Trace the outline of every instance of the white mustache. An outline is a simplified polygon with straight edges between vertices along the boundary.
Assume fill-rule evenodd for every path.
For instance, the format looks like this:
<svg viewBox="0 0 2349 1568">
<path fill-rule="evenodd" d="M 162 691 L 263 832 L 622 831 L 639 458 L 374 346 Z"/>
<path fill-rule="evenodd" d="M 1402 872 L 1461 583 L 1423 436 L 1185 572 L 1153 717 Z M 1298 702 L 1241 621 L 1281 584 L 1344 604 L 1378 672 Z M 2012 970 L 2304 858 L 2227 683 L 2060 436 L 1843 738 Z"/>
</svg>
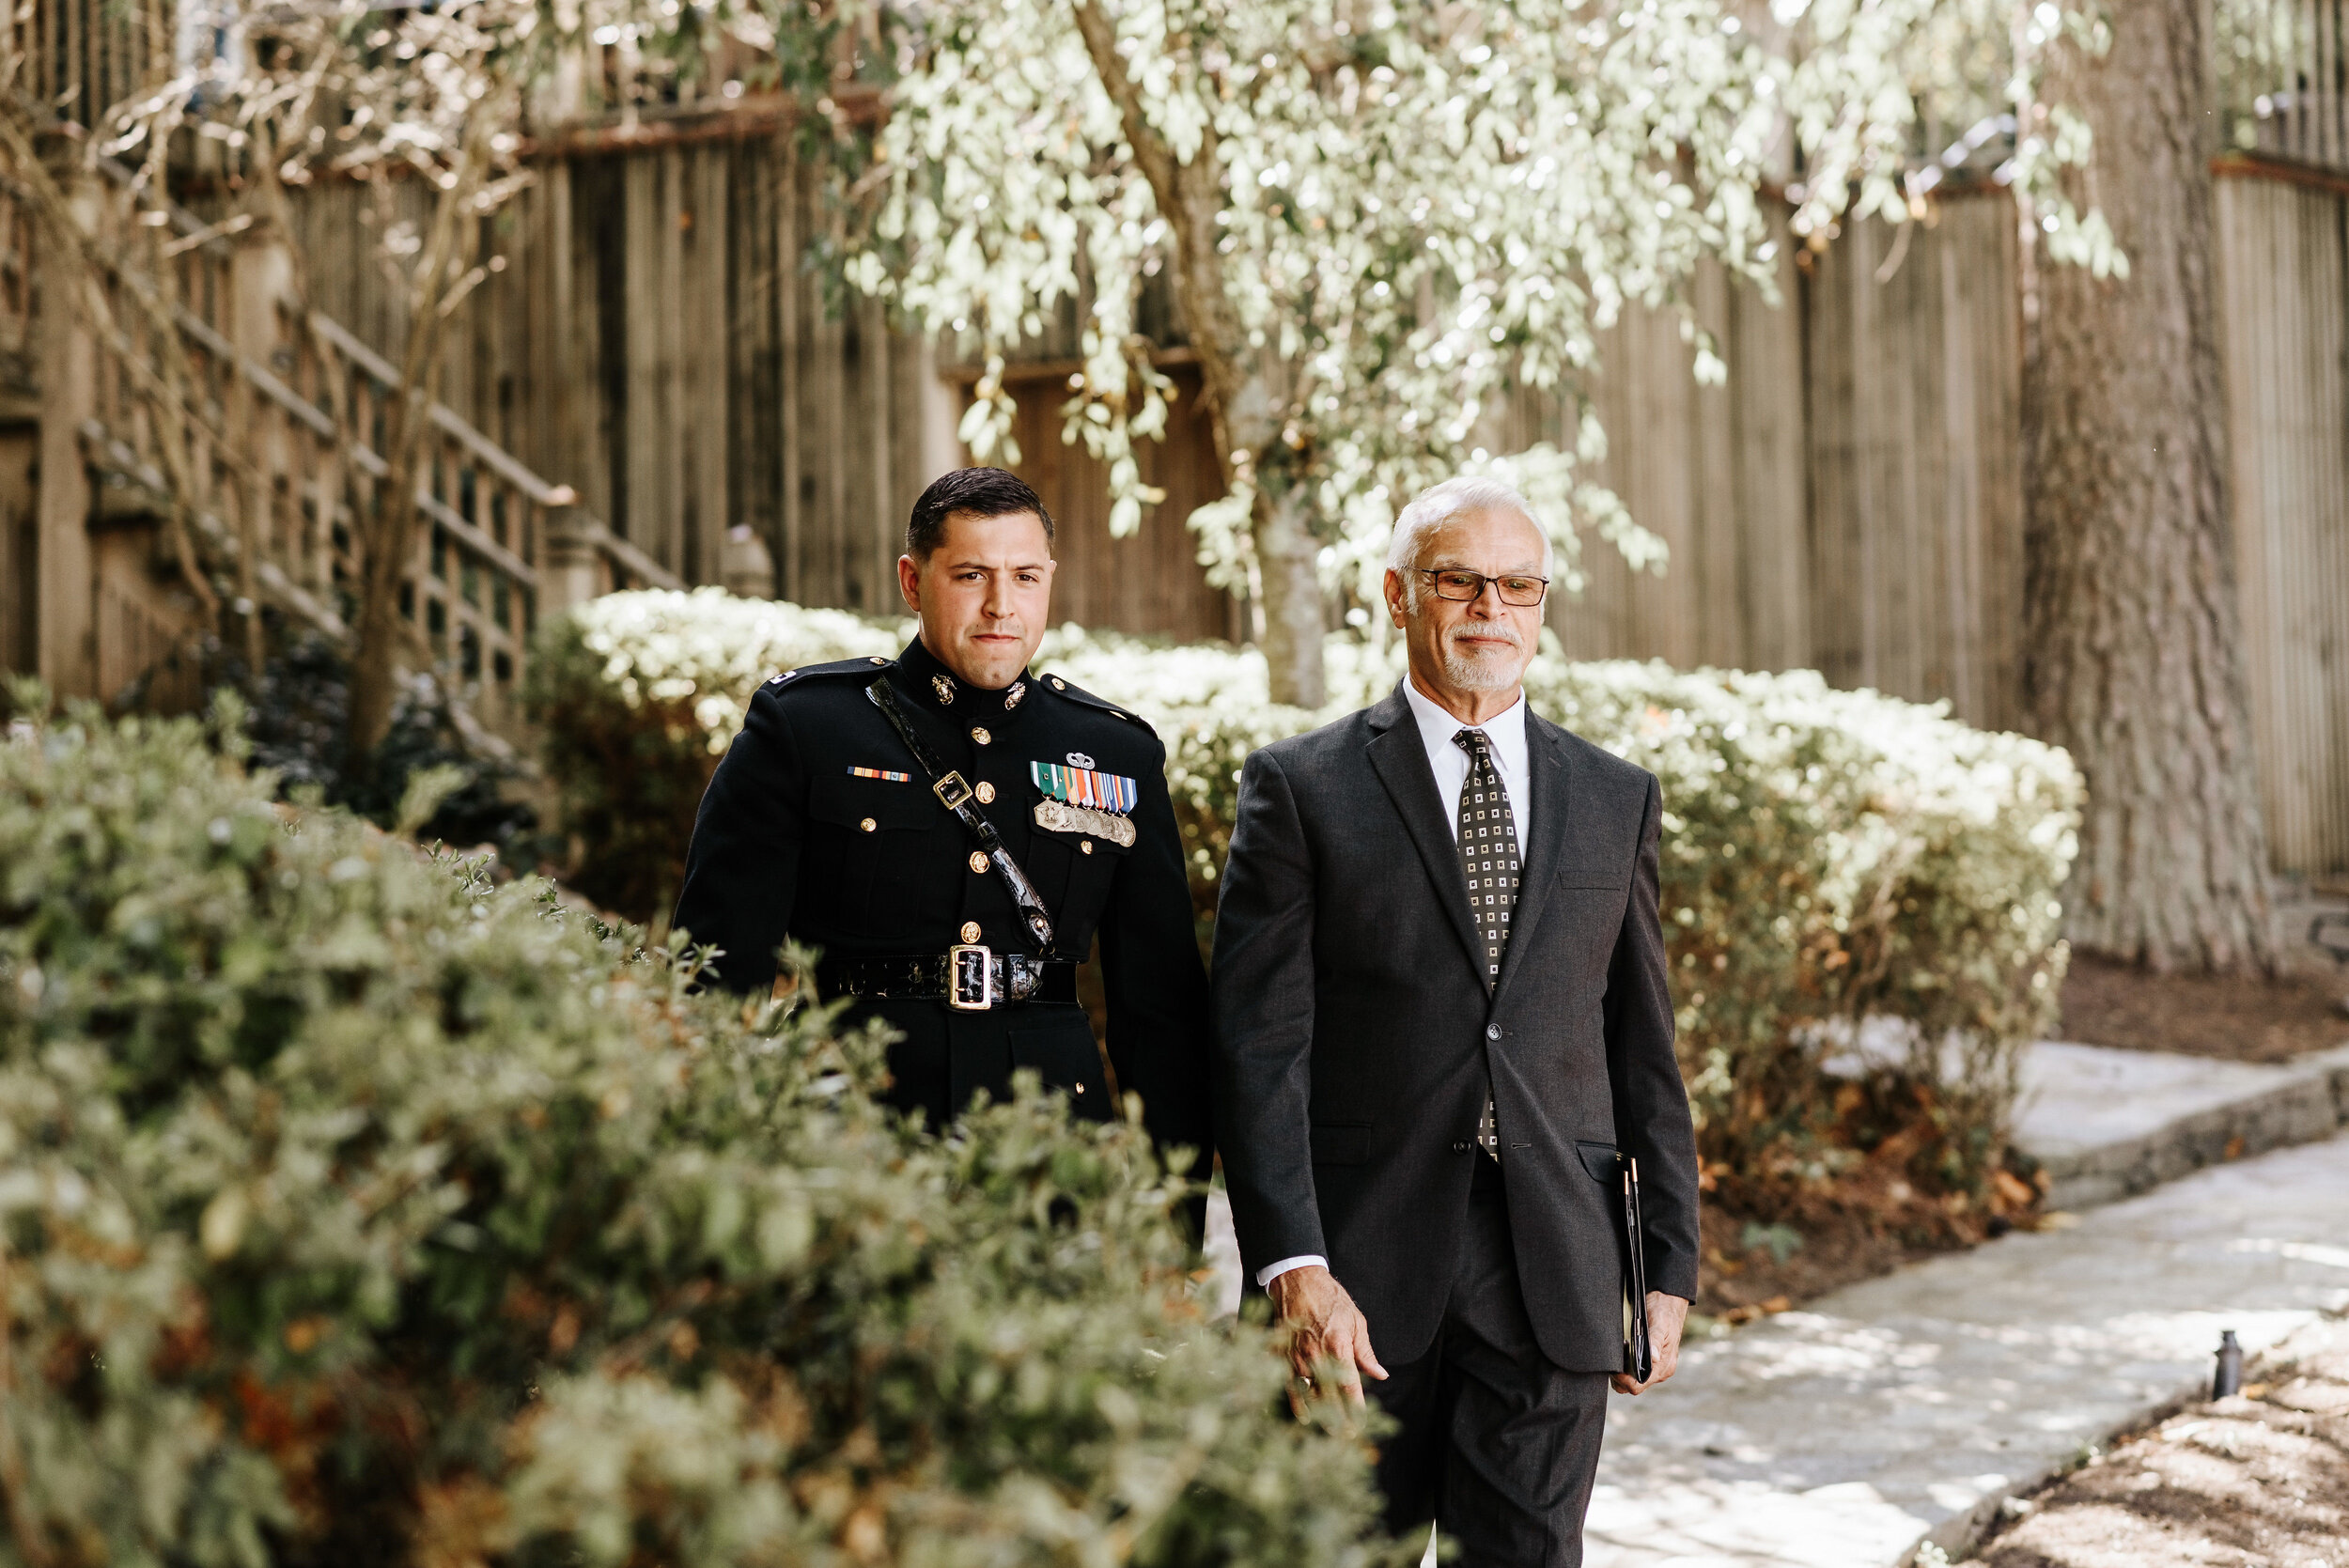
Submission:
<svg viewBox="0 0 2349 1568">
<path fill-rule="evenodd" d="M 1513 647 L 1522 647 L 1522 637 L 1505 623 L 1496 621 L 1467 624 L 1455 628 L 1446 638 L 1451 641 L 1465 641 L 1471 638 L 1504 642 Z"/>
</svg>

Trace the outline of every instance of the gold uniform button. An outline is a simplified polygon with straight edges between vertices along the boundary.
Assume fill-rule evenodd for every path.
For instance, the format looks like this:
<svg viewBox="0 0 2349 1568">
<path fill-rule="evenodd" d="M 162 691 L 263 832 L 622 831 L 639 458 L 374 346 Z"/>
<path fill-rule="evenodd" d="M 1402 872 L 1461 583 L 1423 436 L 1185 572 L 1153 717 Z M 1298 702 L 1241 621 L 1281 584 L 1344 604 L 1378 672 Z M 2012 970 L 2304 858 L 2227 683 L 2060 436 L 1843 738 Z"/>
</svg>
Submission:
<svg viewBox="0 0 2349 1568">
<path fill-rule="evenodd" d="M 889 662 L 884 657 L 871 656 L 868 660 L 869 663 L 878 666 L 884 665 Z"/>
<path fill-rule="evenodd" d="M 1074 1094 L 1081 1097 L 1085 1092 L 1085 1086 L 1081 1082 L 1074 1086 Z"/>
<path fill-rule="evenodd" d="M 985 745 L 991 743 L 991 733 L 984 727 L 974 726 L 971 732 L 972 738 L 976 744 Z"/>
<path fill-rule="evenodd" d="M 979 924 L 973 921 L 964 923 L 960 929 L 961 940 L 967 944 L 977 943 L 982 933 Z"/>
<path fill-rule="evenodd" d="M 974 873 L 984 873 L 988 866 L 988 858 L 982 853 L 974 851 L 969 857 L 970 869 Z"/>
<path fill-rule="evenodd" d="M 859 825 L 862 831 L 868 833 L 877 831 L 878 824 L 875 818 L 868 816 L 862 819 Z"/>
<path fill-rule="evenodd" d="M 1094 851 L 1094 845 L 1090 840 L 1081 841 L 1081 852 L 1086 855 L 1091 855 Z"/>
<path fill-rule="evenodd" d="M 974 792 L 977 800 L 983 804 L 991 803 L 996 796 L 996 791 L 991 783 L 982 782 L 976 785 Z"/>
<path fill-rule="evenodd" d="M 1061 678 L 1055 676 L 1050 678 L 1050 685 L 1057 691 L 1065 691 L 1065 684 Z"/>
</svg>

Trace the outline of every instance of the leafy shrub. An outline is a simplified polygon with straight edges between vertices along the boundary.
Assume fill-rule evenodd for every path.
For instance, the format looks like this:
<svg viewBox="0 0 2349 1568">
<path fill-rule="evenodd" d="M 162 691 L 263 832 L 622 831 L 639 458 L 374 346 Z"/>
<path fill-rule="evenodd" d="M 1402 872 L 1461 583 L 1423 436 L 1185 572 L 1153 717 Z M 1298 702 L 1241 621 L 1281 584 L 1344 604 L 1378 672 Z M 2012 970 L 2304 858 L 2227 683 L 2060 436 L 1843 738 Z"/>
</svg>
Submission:
<svg viewBox="0 0 2349 1568">
<path fill-rule="evenodd" d="M 1868 1017 L 1900 1020 L 1909 1046 L 1898 1060 L 1875 1062 L 1866 1103 L 1905 1105 L 1933 1125 L 1908 1142 L 1910 1173 L 1968 1202 L 1990 1197 L 2016 1050 L 2051 1024 L 2065 957 L 2058 897 L 2073 855 L 2080 781 L 2063 752 L 2018 736 L 1974 731 L 1936 707 L 1829 688 L 1818 675 L 1675 671 L 1657 662 L 1566 663 L 1552 648 L 1528 674 L 1529 698 L 1544 715 L 1660 775 L 1667 808 L 1662 901 L 1674 971 L 1682 1057 L 1707 1156 L 1755 1199 L 1757 1183 L 1828 1176 L 1856 1154 L 1822 1057 Z M 911 628 L 702 591 L 618 594 L 585 605 L 549 633 L 538 659 L 552 769 L 604 886 L 666 886 L 681 863 L 696 800 L 759 679 L 794 663 L 895 651 Z M 1341 636 L 1327 646 L 1332 701 L 1322 714 L 1270 706 L 1259 656 L 1216 644 L 1170 646 L 1066 627 L 1047 635 L 1044 665 L 1143 714 L 1168 744 L 1168 779 L 1190 851 L 1193 893 L 1206 929 L 1228 839 L 1241 760 L 1256 747 L 1376 699 L 1400 675 L 1400 653 Z M 628 828 L 601 838 L 588 825 L 616 820 Z"/>
<path fill-rule="evenodd" d="M 355 767 L 346 752 L 351 664 L 348 654 L 322 635 L 276 624 L 270 655 L 257 676 L 231 647 L 209 637 L 202 644 L 202 686 L 209 691 L 232 688 L 248 709 L 244 731 L 253 766 L 268 768 L 286 792 L 315 784 L 330 803 L 344 806 L 384 826 L 391 823 L 413 774 L 435 768 L 457 769 L 458 780 L 419 831 L 421 839 L 495 848 L 504 863 L 529 865 L 537 857 L 537 821 L 529 807 L 505 798 L 502 789 L 521 772 L 511 762 L 467 738 L 443 684 L 430 675 L 404 675 L 395 701 L 388 731 L 372 753 Z M 148 704 L 134 694 L 117 708 L 148 710 Z"/>
<path fill-rule="evenodd" d="M 1170 1203 L 1188 1185 L 1159 1169 L 1138 1127 L 1071 1123 L 1032 1086 L 940 1139 L 875 1108 L 879 1041 L 832 1036 L 827 1011 L 690 996 L 685 964 L 518 882 L 493 887 L 482 862 L 436 859 L 314 799 L 279 804 L 268 775 L 245 773 L 233 723 L 99 717 L 21 720 L 0 748 L 0 1562 L 18 1564 L 909 1563 L 1370 1564 L 1415 1556 L 1368 1538 L 1369 1476 L 1355 1439 L 1276 1415 L 1284 1371 L 1260 1327 L 1206 1320 Z"/>
<path fill-rule="evenodd" d="M 739 723 L 750 693 L 769 674 L 807 663 L 898 651 L 910 635 L 843 612 L 815 610 L 741 599 L 712 587 L 689 593 L 639 592 L 606 596 L 586 613 L 555 617 L 542 627 L 525 675 L 525 703 L 541 718 L 545 773 L 555 784 L 572 852 L 565 881 L 603 906 L 644 920 L 664 915 L 680 887 L 686 847 L 703 789 Z"/>
</svg>

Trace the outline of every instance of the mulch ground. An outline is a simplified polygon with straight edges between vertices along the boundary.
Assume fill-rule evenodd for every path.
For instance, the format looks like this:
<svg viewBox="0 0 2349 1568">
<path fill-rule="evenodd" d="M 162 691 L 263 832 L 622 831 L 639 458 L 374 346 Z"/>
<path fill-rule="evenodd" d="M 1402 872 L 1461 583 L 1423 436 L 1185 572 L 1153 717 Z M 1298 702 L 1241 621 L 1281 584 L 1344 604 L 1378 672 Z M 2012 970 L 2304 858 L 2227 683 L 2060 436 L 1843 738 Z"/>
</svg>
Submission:
<svg viewBox="0 0 2349 1568">
<path fill-rule="evenodd" d="M 2243 1396 L 2196 1406 L 2115 1445 L 2033 1498 L 2009 1505 L 2010 1517 L 1978 1553 L 1985 1568 L 2339 1568 L 2349 1563 L 2349 1334 L 2334 1333 L 2329 1347 L 2289 1363 L 2258 1367 Z"/>
<path fill-rule="evenodd" d="M 1797 1247 L 1773 1249 L 1767 1240 L 1767 1228 L 1710 1203 L 1700 1208 L 1703 1251 L 1696 1313 L 1735 1325 L 1786 1310 L 1843 1286 L 1886 1274 L 1899 1266 L 1959 1246 L 1954 1240 L 1936 1249 L 1913 1246 L 1888 1233 L 1877 1217 L 1841 1209 L 1805 1216 L 1794 1232 L 1800 1238 Z"/>
<path fill-rule="evenodd" d="M 2302 973 L 2271 981 L 2194 975 L 2157 975 L 2085 955 L 2075 955 L 2062 989 L 2060 1037 L 2073 1042 L 2261 1063 L 2278 1063 L 2349 1041 L 2349 1018 L 2340 1004 L 2349 993 L 2349 970 L 2331 975 Z"/>
</svg>

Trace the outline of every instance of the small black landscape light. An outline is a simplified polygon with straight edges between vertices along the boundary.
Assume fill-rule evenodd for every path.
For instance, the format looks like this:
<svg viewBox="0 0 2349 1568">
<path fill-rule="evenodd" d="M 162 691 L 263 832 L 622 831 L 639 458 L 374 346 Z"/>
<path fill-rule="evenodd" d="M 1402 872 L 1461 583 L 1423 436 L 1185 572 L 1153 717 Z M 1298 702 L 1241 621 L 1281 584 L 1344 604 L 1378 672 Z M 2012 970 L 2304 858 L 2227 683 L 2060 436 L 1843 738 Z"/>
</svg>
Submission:
<svg viewBox="0 0 2349 1568">
<path fill-rule="evenodd" d="M 2243 1351 L 2232 1329 L 2223 1330 L 2220 1347 L 2216 1354 L 2217 1366 L 2214 1377 L 2212 1396 L 2214 1400 L 2232 1397 L 2240 1392 L 2242 1386 Z"/>
</svg>

